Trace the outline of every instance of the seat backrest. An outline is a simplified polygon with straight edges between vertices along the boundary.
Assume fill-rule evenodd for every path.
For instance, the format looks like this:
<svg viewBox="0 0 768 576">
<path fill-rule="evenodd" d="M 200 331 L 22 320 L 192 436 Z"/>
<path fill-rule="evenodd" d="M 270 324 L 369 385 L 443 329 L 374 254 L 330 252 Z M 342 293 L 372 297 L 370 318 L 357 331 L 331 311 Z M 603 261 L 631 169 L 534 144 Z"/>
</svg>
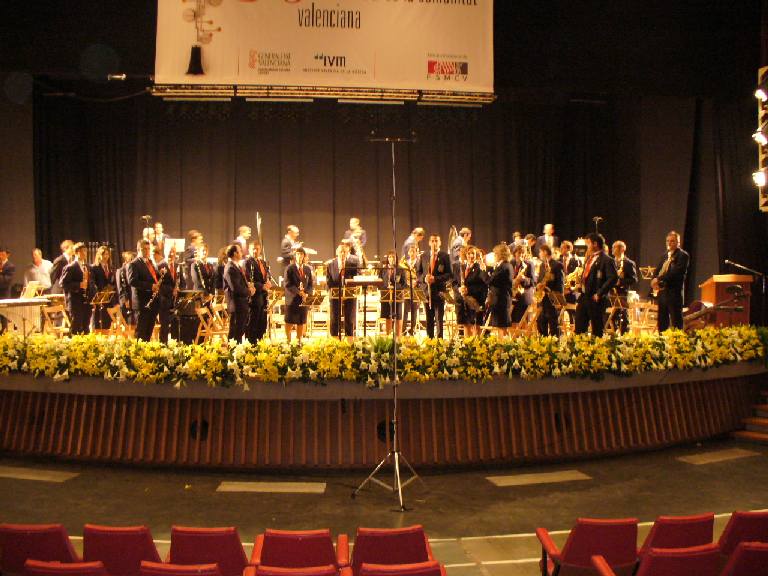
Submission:
<svg viewBox="0 0 768 576">
<path fill-rule="evenodd" d="M 366 563 L 361 566 L 360 576 L 445 576 L 445 569 L 439 562 L 434 560 L 426 562 L 410 564 L 390 565 L 370 564 Z"/>
<path fill-rule="evenodd" d="M 722 573 L 722 576 L 768 576 L 768 543 L 752 542 L 742 542 L 735 549 Z"/>
<path fill-rule="evenodd" d="M 717 576 L 719 572 L 720 558 L 719 550 L 716 544 L 711 543 L 706 545 L 687 548 L 665 549 L 651 548 L 641 561 L 637 576 Z"/>
<path fill-rule="evenodd" d="M 591 557 L 597 555 L 603 556 L 610 566 L 615 569 L 635 564 L 637 557 L 637 519 L 633 518 L 623 519 L 593 519 L 579 518 L 570 533 L 562 550 L 561 565 L 579 567 L 591 569 Z"/>
<path fill-rule="evenodd" d="M 107 576 L 107 572 L 102 562 L 85 562 L 67 563 L 42 561 L 29 559 L 25 562 L 24 569 L 26 576 Z"/>
<path fill-rule="evenodd" d="M 352 564 L 353 572 L 357 576 L 363 563 L 376 564 L 410 564 L 424 562 L 434 559 L 427 538 L 421 525 L 415 525 L 410 527 L 395 529 L 382 529 L 358 528 L 353 550 Z"/>
<path fill-rule="evenodd" d="M 337 561 L 330 530 L 297 531 L 267 530 L 265 532 L 261 556 L 261 564 L 272 567 L 302 567 L 336 565 Z"/>
<path fill-rule="evenodd" d="M 737 512 L 733 513 L 720 538 L 718 543 L 721 554 L 728 557 L 732 554 L 740 542 L 768 542 L 768 512 Z"/>
<path fill-rule="evenodd" d="M 0 572 L 5 573 L 19 574 L 23 573 L 25 560 L 29 559 L 70 563 L 79 561 L 63 525 L 59 524 L 39 524 L 33 525 L 11 524 L 0 524 Z"/>
<path fill-rule="evenodd" d="M 711 513 L 693 516 L 661 516 L 657 518 L 643 544 L 640 551 L 641 557 L 652 548 L 688 548 L 712 543 L 713 538 L 714 514 Z"/>
<path fill-rule="evenodd" d="M 338 568 L 334 565 L 307 567 L 280 567 L 260 566 L 256 570 L 256 576 L 338 576 Z"/>
<path fill-rule="evenodd" d="M 142 561 L 140 568 L 140 576 L 222 576 L 218 566 L 215 564 L 201 564 L 183 565 Z"/>
<path fill-rule="evenodd" d="M 169 562 L 173 564 L 204 564 L 217 563 L 222 576 L 241 576 L 246 565 L 247 559 L 237 529 L 233 527 L 215 528 L 199 528 L 174 526 L 171 530 L 171 542 L 169 558 Z"/>
<path fill-rule="evenodd" d="M 123 527 L 114 527 L 85 524 L 83 538 L 83 557 L 85 561 L 102 561 L 110 576 L 139 576 L 141 561 L 160 562 L 160 558 L 149 529 L 145 526 Z"/>
</svg>

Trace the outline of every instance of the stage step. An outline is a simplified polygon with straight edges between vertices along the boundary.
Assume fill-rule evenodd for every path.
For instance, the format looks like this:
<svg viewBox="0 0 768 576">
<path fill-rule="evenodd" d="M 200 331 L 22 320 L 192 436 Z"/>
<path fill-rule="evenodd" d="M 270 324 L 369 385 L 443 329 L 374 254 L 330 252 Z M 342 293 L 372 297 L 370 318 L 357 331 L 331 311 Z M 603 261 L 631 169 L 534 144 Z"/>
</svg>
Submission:
<svg viewBox="0 0 768 576">
<path fill-rule="evenodd" d="M 746 418 L 742 421 L 746 426 L 747 431 L 757 432 L 764 433 L 768 434 L 768 418 L 754 417 L 749 417 L 751 418 Z"/>
<path fill-rule="evenodd" d="M 733 438 L 750 442 L 755 443 L 768 445 L 768 433 L 763 433 L 747 431 L 739 431 L 731 433 Z"/>
</svg>

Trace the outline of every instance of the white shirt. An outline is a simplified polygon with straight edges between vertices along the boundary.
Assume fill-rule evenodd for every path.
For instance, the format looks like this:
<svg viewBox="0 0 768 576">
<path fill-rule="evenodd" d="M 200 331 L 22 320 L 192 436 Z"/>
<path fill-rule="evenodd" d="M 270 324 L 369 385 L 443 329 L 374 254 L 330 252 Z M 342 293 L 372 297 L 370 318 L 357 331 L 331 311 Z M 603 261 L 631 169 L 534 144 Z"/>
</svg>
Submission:
<svg viewBox="0 0 768 576">
<path fill-rule="evenodd" d="M 40 282 L 40 286 L 47 290 L 51 288 L 51 283 L 50 274 L 52 267 L 52 262 L 43 259 L 39 266 L 32 264 L 28 267 L 24 274 L 24 283 L 25 287 L 30 281 L 35 281 Z"/>
</svg>

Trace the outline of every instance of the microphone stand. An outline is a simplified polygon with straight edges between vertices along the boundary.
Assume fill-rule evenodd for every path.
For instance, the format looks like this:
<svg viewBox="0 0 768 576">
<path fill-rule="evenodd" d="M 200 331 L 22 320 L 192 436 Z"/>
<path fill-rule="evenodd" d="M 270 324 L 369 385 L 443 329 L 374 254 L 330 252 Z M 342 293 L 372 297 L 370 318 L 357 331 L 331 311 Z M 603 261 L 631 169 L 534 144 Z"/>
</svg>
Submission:
<svg viewBox="0 0 768 576">
<path fill-rule="evenodd" d="M 400 450 L 398 399 L 399 378 L 398 371 L 398 343 L 397 330 L 393 328 L 393 418 L 391 424 L 392 447 L 367 478 L 351 493 L 353 500 L 357 495 L 370 481 L 397 493 L 399 505 L 398 511 L 403 512 L 407 511 L 403 498 L 403 488 L 417 479 L 424 483 Z M 379 136 L 373 131 L 366 140 L 371 143 L 389 143 L 391 152 L 392 182 L 391 207 L 391 217 L 393 250 L 397 255 L 396 208 L 397 191 L 396 176 L 396 156 L 395 152 L 397 143 L 407 144 L 416 142 L 416 135 L 412 131 L 409 137 L 387 137 Z M 394 481 L 392 485 L 380 480 L 376 476 L 380 469 L 386 464 L 392 462 L 394 469 Z M 409 470 L 412 476 L 403 482 L 401 478 L 400 466 L 402 462 Z M 389 423 L 386 423 L 385 434 L 389 433 L 390 429 Z"/>
<path fill-rule="evenodd" d="M 752 274 L 760 278 L 761 284 L 761 325 L 766 326 L 766 274 L 756 270 L 735 262 L 726 259 L 724 263 Z"/>
</svg>

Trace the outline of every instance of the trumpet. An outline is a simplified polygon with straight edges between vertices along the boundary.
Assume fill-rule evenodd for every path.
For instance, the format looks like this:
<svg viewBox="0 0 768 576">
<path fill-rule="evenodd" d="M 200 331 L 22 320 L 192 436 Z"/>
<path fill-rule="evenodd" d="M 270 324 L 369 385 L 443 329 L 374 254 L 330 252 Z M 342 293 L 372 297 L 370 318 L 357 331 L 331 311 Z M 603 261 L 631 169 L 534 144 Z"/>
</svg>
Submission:
<svg viewBox="0 0 768 576">
<path fill-rule="evenodd" d="M 151 309 L 154 302 L 160 293 L 160 286 L 161 286 L 165 276 L 167 274 L 168 268 L 163 268 L 157 281 L 158 289 L 152 296 L 145 306 L 146 309 Z"/>
</svg>

